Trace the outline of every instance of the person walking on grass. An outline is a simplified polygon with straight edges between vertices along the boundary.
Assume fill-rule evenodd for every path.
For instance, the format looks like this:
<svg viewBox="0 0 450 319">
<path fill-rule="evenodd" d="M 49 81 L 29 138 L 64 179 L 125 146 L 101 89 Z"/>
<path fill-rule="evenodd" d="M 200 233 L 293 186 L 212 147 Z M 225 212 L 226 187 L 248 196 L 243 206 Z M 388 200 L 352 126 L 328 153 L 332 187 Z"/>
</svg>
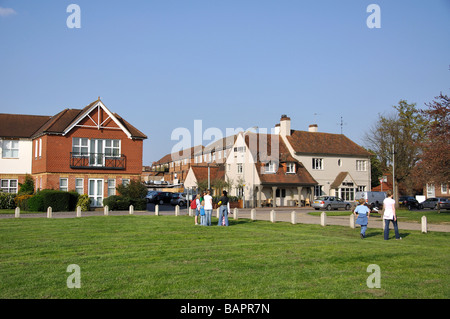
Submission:
<svg viewBox="0 0 450 319">
<path fill-rule="evenodd" d="M 228 226 L 228 216 L 229 204 L 229 200 L 227 195 L 227 191 L 223 190 L 223 195 L 224 196 L 220 197 L 219 202 L 220 207 L 219 210 L 219 217 L 218 226 Z"/>
<path fill-rule="evenodd" d="M 391 190 L 388 190 L 386 193 L 387 197 L 384 199 L 383 204 L 383 209 L 382 211 L 384 223 L 384 240 L 388 240 L 389 238 L 389 229 L 390 221 L 392 221 L 394 227 L 395 233 L 395 237 L 398 241 L 402 239 L 399 234 L 398 230 L 398 226 L 395 205 L 395 201 L 393 198 L 393 194 Z"/>
<path fill-rule="evenodd" d="M 213 208 L 212 197 L 210 194 L 210 191 L 208 190 L 206 195 L 204 197 L 204 202 L 205 215 L 206 217 L 205 222 L 206 226 L 211 226 L 211 217 Z"/>
<path fill-rule="evenodd" d="M 361 229 L 360 236 L 362 240 L 366 237 L 366 233 L 368 221 L 370 214 L 370 209 L 365 204 L 365 199 L 360 197 L 359 201 L 359 205 L 354 209 L 353 214 L 358 217 L 357 218 L 355 223 L 361 225 Z"/>
</svg>

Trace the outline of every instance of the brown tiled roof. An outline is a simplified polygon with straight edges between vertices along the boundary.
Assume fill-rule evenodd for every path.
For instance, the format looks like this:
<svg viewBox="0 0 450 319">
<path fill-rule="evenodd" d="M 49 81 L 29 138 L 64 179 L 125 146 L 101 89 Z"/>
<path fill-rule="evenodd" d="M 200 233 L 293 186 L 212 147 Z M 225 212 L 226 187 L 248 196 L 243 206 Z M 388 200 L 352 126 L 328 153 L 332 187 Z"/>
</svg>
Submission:
<svg viewBox="0 0 450 319">
<path fill-rule="evenodd" d="M 0 138 L 29 138 L 45 123 L 52 117 L 49 116 L 28 115 L 16 114 L 0 114 Z"/>
<path fill-rule="evenodd" d="M 33 137 L 37 137 L 41 135 L 48 134 L 61 134 L 73 123 L 80 119 L 81 115 L 82 117 L 86 111 L 100 100 L 96 100 L 88 105 L 82 109 L 65 109 L 50 118 L 45 124 L 40 127 L 38 131 L 33 134 Z M 125 120 L 116 113 L 113 114 L 117 119 L 130 133 L 132 138 L 142 139 L 146 139 L 148 137 L 140 131 Z"/>
<path fill-rule="evenodd" d="M 309 154 L 347 155 L 352 156 L 370 156 L 371 154 L 363 148 L 352 141 L 342 134 L 336 134 L 316 132 L 312 132 L 292 130 L 290 136 L 286 137 L 296 153 Z"/>
<path fill-rule="evenodd" d="M 176 160 L 181 160 L 187 158 L 192 158 L 194 154 L 200 152 L 198 151 L 203 150 L 204 146 L 202 145 L 198 145 L 185 150 L 181 150 L 178 152 L 171 153 L 164 156 L 159 160 L 155 162 L 153 162 L 152 166 L 166 164 L 172 162 Z"/>
<path fill-rule="evenodd" d="M 295 161 L 296 167 L 296 173 L 285 173 L 284 168 L 279 166 L 276 173 L 264 173 L 264 166 L 261 162 L 257 164 L 257 169 L 260 180 L 262 185 L 293 186 L 313 186 L 318 184 L 316 180 L 312 177 L 308 171 L 301 162 Z"/>
<path fill-rule="evenodd" d="M 232 147 L 234 144 L 236 140 L 237 136 L 237 133 L 236 135 L 228 136 L 213 142 L 209 144 L 201 150 L 197 150 L 194 154 L 194 155 L 207 154 L 217 149 L 218 150 L 228 149 Z"/>
<path fill-rule="evenodd" d="M 338 188 L 344 180 L 345 178 L 349 173 L 347 172 L 340 172 L 337 176 L 334 181 L 330 186 L 330 188 Z"/>
<path fill-rule="evenodd" d="M 210 171 L 210 181 L 216 180 L 221 179 L 219 180 L 224 180 L 225 176 L 225 166 L 223 165 L 214 165 L 216 166 L 211 166 L 209 167 Z M 191 166 L 191 168 L 194 174 L 197 181 L 203 181 L 208 179 L 208 166 L 200 165 L 193 165 L 195 166 Z"/>
</svg>

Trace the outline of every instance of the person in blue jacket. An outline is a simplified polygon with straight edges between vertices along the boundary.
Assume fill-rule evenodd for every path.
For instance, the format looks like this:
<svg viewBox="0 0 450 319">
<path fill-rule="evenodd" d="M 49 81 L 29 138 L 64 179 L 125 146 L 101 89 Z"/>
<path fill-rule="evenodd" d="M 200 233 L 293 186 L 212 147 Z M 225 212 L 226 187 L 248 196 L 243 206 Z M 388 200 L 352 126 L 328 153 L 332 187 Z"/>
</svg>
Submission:
<svg viewBox="0 0 450 319">
<path fill-rule="evenodd" d="M 355 223 L 361 225 L 361 231 L 360 235 L 362 239 L 366 237 L 366 233 L 368 221 L 368 219 L 370 215 L 370 209 L 365 204 L 365 199 L 361 198 L 360 200 L 359 198 L 359 204 L 355 209 L 353 213 L 356 217 L 357 214 L 357 218 Z"/>
</svg>

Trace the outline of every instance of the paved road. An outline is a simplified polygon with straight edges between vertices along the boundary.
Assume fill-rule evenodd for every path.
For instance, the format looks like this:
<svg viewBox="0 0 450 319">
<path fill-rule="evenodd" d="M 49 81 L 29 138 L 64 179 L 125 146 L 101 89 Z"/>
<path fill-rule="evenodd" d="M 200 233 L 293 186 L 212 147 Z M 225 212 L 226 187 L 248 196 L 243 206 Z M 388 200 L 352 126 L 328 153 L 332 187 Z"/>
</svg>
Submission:
<svg viewBox="0 0 450 319">
<path fill-rule="evenodd" d="M 275 209 L 276 215 L 276 221 L 285 222 L 291 222 L 291 212 L 295 210 L 298 224 L 320 224 L 320 216 L 313 216 L 307 213 L 313 210 L 308 207 L 304 207 L 300 208 L 296 207 L 279 207 Z M 327 216 L 326 221 L 327 225 L 338 225 L 350 227 L 350 212 L 348 216 Z M 421 231 L 421 222 L 402 222 L 400 217 L 398 221 L 398 226 L 400 230 L 416 230 Z M 273 208 L 258 208 L 256 211 L 256 220 L 270 220 L 270 212 Z M 428 231 L 441 232 L 450 232 L 450 225 L 441 225 L 428 223 Z M 383 228 L 383 222 L 381 217 L 372 215 L 369 221 L 368 228 Z M 160 205 L 159 209 L 160 215 L 175 215 L 175 208 L 170 205 Z M 72 218 L 76 217 L 76 212 L 53 212 L 52 218 Z M 149 204 L 146 211 L 135 211 L 134 215 L 155 215 L 155 205 Z M 46 218 L 46 213 L 21 214 L 19 218 Z M 100 216 L 104 215 L 103 209 L 96 211 L 82 212 L 82 217 L 95 216 Z M 250 219 L 250 209 L 238 209 L 238 218 L 245 218 Z M 109 216 L 126 215 L 130 213 L 127 211 L 109 211 Z M 0 218 L 14 218 L 14 214 L 0 214 Z M 180 215 L 187 215 L 188 211 L 185 207 L 180 210 Z M 229 214 L 229 218 L 233 219 L 233 214 Z M 216 216 L 215 210 L 212 216 Z M 392 228 L 392 223 L 390 227 Z"/>
</svg>

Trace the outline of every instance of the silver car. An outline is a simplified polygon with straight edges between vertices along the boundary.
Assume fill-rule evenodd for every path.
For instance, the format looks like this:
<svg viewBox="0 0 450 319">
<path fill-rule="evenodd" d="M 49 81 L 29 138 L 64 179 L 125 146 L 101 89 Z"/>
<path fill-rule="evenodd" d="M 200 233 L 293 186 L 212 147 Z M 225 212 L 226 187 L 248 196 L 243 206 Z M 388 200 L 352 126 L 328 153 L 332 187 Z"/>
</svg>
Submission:
<svg viewBox="0 0 450 319">
<path fill-rule="evenodd" d="M 316 209 L 316 210 L 323 209 L 331 210 L 334 209 L 338 210 L 337 209 L 341 208 L 345 210 L 350 210 L 351 208 L 351 203 L 345 201 L 337 197 L 333 196 L 320 196 L 315 199 L 312 204 L 312 207 Z"/>
</svg>

